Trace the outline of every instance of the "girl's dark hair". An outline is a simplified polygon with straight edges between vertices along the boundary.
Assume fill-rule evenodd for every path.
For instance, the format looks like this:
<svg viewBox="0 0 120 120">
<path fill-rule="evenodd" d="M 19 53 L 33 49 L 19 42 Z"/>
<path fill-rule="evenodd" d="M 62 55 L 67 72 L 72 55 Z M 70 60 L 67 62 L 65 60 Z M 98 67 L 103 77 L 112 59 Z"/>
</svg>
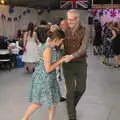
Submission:
<svg viewBox="0 0 120 120">
<path fill-rule="evenodd" d="M 65 34 L 62 30 L 58 29 L 53 32 L 49 31 L 48 32 L 47 34 L 50 39 L 53 40 L 56 38 L 60 39 L 65 37 Z"/>
<path fill-rule="evenodd" d="M 41 20 L 40 23 L 40 25 L 47 25 L 48 24 L 45 20 Z"/>
<path fill-rule="evenodd" d="M 27 31 L 30 31 L 30 37 L 32 37 L 34 30 L 34 25 L 31 21 L 28 25 L 28 27 Z"/>
</svg>

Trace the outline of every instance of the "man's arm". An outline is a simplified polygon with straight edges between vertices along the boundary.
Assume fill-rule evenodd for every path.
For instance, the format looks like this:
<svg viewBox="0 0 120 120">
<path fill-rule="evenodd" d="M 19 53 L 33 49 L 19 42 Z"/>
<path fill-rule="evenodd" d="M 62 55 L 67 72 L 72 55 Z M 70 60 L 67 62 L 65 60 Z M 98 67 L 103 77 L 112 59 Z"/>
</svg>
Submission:
<svg viewBox="0 0 120 120">
<path fill-rule="evenodd" d="M 87 28 L 85 28 L 85 32 L 84 39 L 83 39 L 81 47 L 75 52 L 72 54 L 73 58 L 76 58 L 81 56 L 85 54 L 87 49 L 88 41 L 88 39 L 89 33 Z"/>
</svg>

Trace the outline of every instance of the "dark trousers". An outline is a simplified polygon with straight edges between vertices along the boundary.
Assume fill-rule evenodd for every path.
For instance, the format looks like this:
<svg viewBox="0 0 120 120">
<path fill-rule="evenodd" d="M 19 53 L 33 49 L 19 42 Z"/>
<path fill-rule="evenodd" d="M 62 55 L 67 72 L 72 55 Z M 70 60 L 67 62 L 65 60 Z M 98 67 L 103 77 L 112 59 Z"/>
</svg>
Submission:
<svg viewBox="0 0 120 120">
<path fill-rule="evenodd" d="M 17 56 L 19 55 L 15 54 L 11 54 L 11 61 L 16 69 L 17 66 Z"/>
<path fill-rule="evenodd" d="M 80 62 L 76 62 L 64 63 L 63 66 L 63 70 L 65 78 L 67 93 L 67 107 L 69 119 L 72 120 L 76 119 L 76 106 L 78 103 L 81 97 L 85 91 L 86 90 L 86 86 L 87 70 L 87 65 L 86 61 L 78 61 Z"/>
</svg>

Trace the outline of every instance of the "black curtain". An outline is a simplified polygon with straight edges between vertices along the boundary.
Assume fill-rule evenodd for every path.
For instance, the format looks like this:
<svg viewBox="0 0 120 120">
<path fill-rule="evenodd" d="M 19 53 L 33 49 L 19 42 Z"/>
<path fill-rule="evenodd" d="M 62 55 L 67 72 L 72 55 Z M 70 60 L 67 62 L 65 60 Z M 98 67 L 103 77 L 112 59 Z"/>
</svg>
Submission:
<svg viewBox="0 0 120 120">
<path fill-rule="evenodd" d="M 8 45 L 7 41 L 5 40 L 3 36 L 0 36 L 0 49 L 7 49 Z"/>
<path fill-rule="evenodd" d="M 111 0 L 93 0 L 94 2 L 92 3 L 97 4 L 111 4 Z"/>
</svg>

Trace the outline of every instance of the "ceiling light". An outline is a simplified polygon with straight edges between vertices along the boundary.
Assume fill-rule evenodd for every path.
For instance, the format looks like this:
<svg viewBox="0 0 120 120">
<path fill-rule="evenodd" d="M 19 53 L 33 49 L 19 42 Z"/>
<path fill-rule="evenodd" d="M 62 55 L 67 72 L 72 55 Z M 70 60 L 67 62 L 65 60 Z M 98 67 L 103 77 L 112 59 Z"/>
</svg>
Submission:
<svg viewBox="0 0 120 120">
<path fill-rule="evenodd" d="M 5 1 L 3 0 L 1 0 L 1 4 L 5 4 Z"/>
</svg>

